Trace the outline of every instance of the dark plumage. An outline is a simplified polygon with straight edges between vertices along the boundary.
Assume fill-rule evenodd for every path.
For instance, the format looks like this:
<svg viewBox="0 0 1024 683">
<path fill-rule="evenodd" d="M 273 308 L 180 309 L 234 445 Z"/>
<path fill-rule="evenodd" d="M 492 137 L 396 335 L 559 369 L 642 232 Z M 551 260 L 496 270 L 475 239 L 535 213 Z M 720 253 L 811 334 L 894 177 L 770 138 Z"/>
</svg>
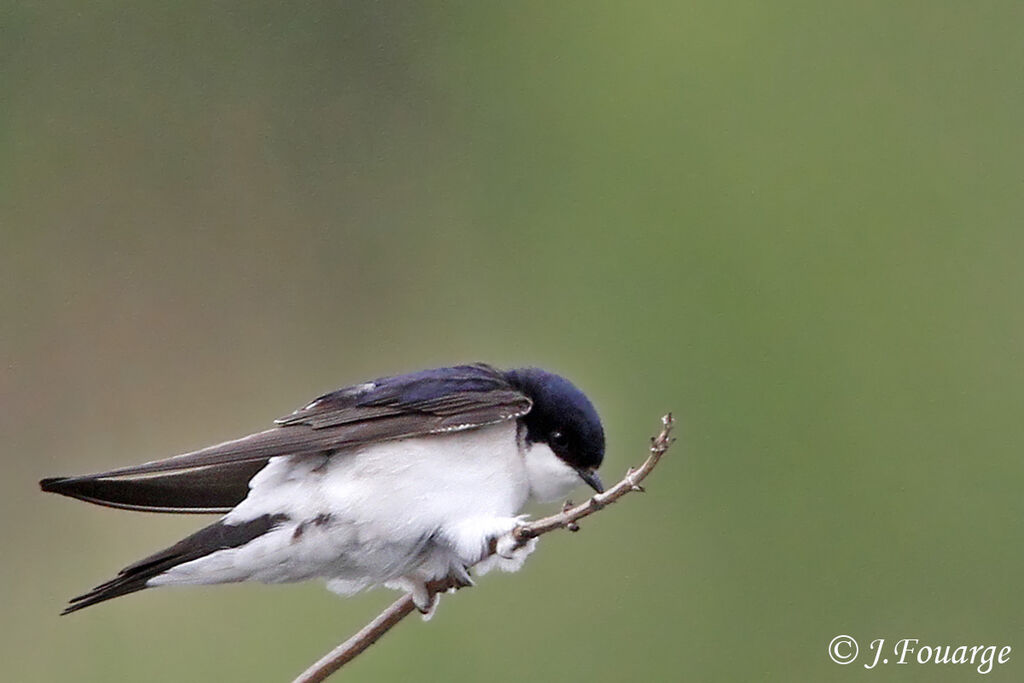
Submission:
<svg viewBox="0 0 1024 683">
<path fill-rule="evenodd" d="M 605 450 L 605 438 L 602 424 L 595 408 L 586 396 L 567 379 L 537 368 L 525 368 L 508 371 L 506 375 L 510 383 L 532 399 L 533 407 L 522 419 L 527 428 L 527 437 L 530 441 L 546 443 L 564 460 L 579 469 L 595 469 L 601 465 Z"/>
<path fill-rule="evenodd" d="M 241 546 L 262 535 L 287 518 L 281 515 L 265 515 L 238 525 L 232 525 L 219 522 L 204 528 L 169 547 L 122 569 L 115 578 L 98 586 L 86 593 L 71 599 L 61 614 L 65 615 L 110 599 L 142 590 L 147 587 L 147 581 L 177 565 L 203 557 L 215 551 Z"/>
<path fill-rule="evenodd" d="M 516 418 L 530 411 L 532 400 L 510 384 L 503 373 L 483 363 L 382 378 L 326 394 L 276 422 L 275 428 L 171 458 L 90 475 L 44 479 L 40 483 L 43 490 L 111 507 L 155 512 L 198 513 L 227 512 L 248 494 L 247 481 L 273 457 L 286 454 L 316 454 L 379 441 L 465 430 Z"/>
</svg>

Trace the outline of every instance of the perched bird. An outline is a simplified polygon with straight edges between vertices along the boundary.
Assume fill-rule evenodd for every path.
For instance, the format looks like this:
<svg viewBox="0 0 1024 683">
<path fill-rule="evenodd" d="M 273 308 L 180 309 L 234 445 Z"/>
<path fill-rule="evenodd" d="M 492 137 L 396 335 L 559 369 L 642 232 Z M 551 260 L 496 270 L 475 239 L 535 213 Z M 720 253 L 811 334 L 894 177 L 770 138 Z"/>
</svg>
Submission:
<svg viewBox="0 0 1024 683">
<path fill-rule="evenodd" d="M 41 489 L 110 507 L 169 513 L 226 513 L 219 521 L 120 571 L 113 579 L 70 601 L 65 614 L 126 594 L 155 586 L 256 581 L 279 583 L 324 577 L 330 590 L 345 596 L 379 584 L 411 593 L 420 611 L 428 614 L 435 602 L 430 582 L 470 585 L 468 568 L 517 570 L 533 546 L 518 547 L 508 534 L 524 518 L 517 516 L 527 500 L 554 501 L 583 481 L 599 493 L 604 489 L 596 472 L 603 459 L 605 443 L 601 420 L 588 398 L 567 379 L 534 367 L 503 372 L 483 363 L 428 370 L 356 384 L 324 395 L 276 422 L 274 428 L 175 457 L 91 475 L 43 479 Z"/>
</svg>

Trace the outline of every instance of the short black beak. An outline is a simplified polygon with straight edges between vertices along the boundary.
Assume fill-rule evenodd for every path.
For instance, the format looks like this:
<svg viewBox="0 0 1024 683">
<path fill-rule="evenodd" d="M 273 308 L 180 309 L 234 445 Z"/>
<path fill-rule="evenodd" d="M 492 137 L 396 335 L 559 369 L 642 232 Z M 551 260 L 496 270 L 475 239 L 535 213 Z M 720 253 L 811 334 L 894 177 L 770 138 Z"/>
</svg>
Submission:
<svg viewBox="0 0 1024 683">
<path fill-rule="evenodd" d="M 578 471 L 579 475 L 583 480 L 586 483 L 598 493 L 604 493 L 604 486 L 595 469 L 580 469 Z"/>
</svg>

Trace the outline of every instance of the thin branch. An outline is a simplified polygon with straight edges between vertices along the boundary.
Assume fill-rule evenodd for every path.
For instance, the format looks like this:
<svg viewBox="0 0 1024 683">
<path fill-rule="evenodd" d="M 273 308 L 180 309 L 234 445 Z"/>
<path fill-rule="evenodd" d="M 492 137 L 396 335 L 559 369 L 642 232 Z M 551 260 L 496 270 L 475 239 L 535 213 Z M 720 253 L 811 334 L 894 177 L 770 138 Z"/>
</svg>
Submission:
<svg viewBox="0 0 1024 683">
<path fill-rule="evenodd" d="M 573 532 L 579 530 L 578 521 L 595 513 L 633 491 L 645 492 L 640 484 L 650 473 L 675 440 L 671 435 L 674 423 L 671 413 L 662 417 L 662 430 L 657 436 L 652 437 L 649 455 L 643 464 L 637 469 L 629 468 L 625 477 L 614 486 L 603 493 L 592 496 L 587 502 L 574 506 L 568 500 L 560 513 L 516 527 L 511 533 L 518 545 L 524 545 L 528 540 L 562 527 Z M 292 683 L 320 683 L 364 651 L 412 612 L 415 608 L 411 594 L 397 600 L 357 633 L 327 654 L 294 679 Z M 435 594 L 459 587 L 443 580 L 429 584 L 430 591 Z"/>
<path fill-rule="evenodd" d="M 397 600 L 361 630 L 320 659 L 294 680 L 293 683 L 320 683 L 366 649 L 415 609 L 411 595 L 405 595 Z"/>
<path fill-rule="evenodd" d="M 670 413 L 662 418 L 663 427 L 661 432 L 651 439 L 650 454 L 639 469 L 629 468 L 625 477 L 613 487 L 600 494 L 596 494 L 587 501 L 573 507 L 568 501 L 561 513 L 540 519 L 518 527 L 511 533 L 521 545 L 530 539 L 559 528 L 564 528 L 574 531 L 578 530 L 577 522 L 614 502 L 633 491 L 644 492 L 644 488 L 640 484 L 654 468 L 674 440 L 671 436 L 674 421 Z"/>
</svg>

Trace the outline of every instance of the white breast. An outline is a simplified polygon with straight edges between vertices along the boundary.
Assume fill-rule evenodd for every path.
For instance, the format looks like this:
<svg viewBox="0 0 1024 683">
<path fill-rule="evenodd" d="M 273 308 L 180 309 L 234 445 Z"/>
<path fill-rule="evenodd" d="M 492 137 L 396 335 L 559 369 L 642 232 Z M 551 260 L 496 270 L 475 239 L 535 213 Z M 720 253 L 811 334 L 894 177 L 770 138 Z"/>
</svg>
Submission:
<svg viewBox="0 0 1024 683">
<path fill-rule="evenodd" d="M 524 460 L 530 487 L 530 496 L 539 501 L 553 501 L 564 497 L 574 488 L 582 483 L 580 476 L 575 470 L 559 458 L 555 454 L 546 444 L 536 443 L 524 448 Z"/>
<path fill-rule="evenodd" d="M 508 529 L 531 493 L 545 497 L 552 492 L 546 482 L 557 468 L 528 464 L 547 461 L 522 452 L 514 421 L 487 427 L 442 435 L 385 442 L 319 457 L 293 456 L 275 458 L 250 481 L 250 495 L 223 519 L 235 525 L 268 514 L 288 517 L 276 529 L 241 547 L 218 551 L 200 559 L 177 566 L 151 582 L 151 586 L 170 583 L 214 583 L 252 579 L 268 582 L 294 581 L 320 576 L 331 578 L 331 590 L 347 593 L 415 573 L 428 580 L 445 575 L 455 561 L 469 562 L 466 553 L 480 553 L 489 534 Z"/>
</svg>

